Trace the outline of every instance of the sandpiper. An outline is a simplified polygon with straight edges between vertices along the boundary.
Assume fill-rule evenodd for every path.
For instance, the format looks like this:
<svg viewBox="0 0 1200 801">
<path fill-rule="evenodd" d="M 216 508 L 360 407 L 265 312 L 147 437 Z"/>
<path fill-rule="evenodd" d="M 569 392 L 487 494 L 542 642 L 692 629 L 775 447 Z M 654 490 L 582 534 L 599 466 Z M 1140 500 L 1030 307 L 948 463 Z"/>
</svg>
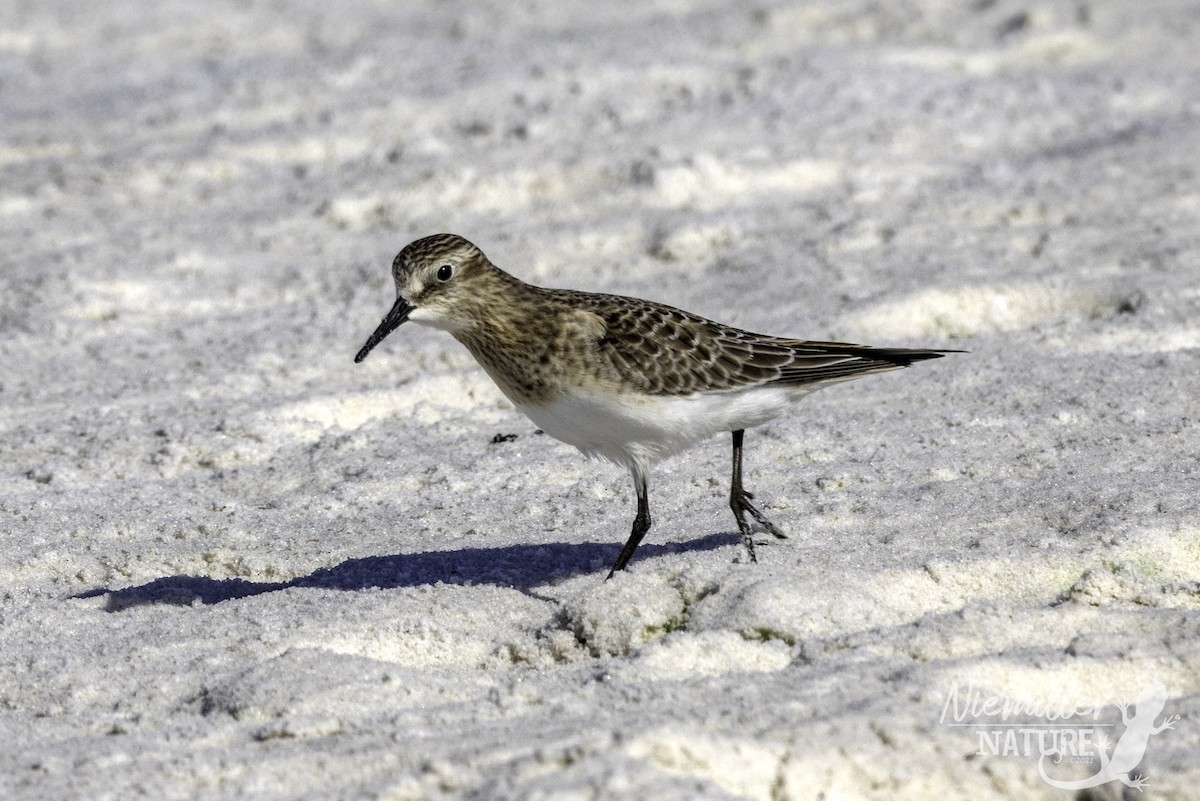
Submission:
<svg viewBox="0 0 1200 801">
<path fill-rule="evenodd" d="M 732 433 L 732 475 L 729 501 L 750 561 L 757 561 L 747 513 L 776 538 L 786 537 L 755 505 L 742 483 L 743 431 L 777 417 L 792 403 L 823 386 L 936 358 L 950 351 L 872 347 L 774 337 L 739 330 L 660 303 L 635 298 L 532 286 L 495 267 L 478 247 L 454 234 L 438 234 L 415 241 L 399 252 L 391 267 L 398 295 L 393 306 L 354 359 L 359 363 L 391 332 L 408 320 L 448 331 L 468 349 L 505 395 L 543 431 L 591 456 L 601 456 L 630 470 L 638 500 L 632 531 L 607 577 L 624 568 L 651 525 L 646 478 L 651 464 L 723 431 Z"/>
</svg>

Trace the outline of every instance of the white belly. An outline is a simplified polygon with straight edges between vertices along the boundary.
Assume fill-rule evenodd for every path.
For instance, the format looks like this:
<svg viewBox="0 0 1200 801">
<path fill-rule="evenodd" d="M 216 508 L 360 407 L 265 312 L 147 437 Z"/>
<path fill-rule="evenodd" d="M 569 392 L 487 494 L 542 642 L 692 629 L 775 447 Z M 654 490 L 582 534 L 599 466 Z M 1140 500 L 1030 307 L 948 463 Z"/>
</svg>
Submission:
<svg viewBox="0 0 1200 801">
<path fill-rule="evenodd" d="M 673 455 L 715 434 L 760 425 L 776 417 L 810 390 L 794 388 L 760 386 L 734 392 L 688 396 L 601 395 L 597 394 L 562 397 L 544 405 L 517 407 L 547 434 L 576 447 L 588 455 L 597 455 L 643 473 L 652 462 Z"/>
</svg>

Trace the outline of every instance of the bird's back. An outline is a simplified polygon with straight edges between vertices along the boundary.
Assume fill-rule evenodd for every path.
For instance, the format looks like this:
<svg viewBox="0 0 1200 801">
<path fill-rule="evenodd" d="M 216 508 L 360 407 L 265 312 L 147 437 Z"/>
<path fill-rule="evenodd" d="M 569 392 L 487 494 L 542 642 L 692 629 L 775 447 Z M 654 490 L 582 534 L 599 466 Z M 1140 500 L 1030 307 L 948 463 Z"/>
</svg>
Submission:
<svg viewBox="0 0 1200 801">
<path fill-rule="evenodd" d="M 544 290 L 566 307 L 581 309 L 596 317 L 599 333 L 592 344 L 598 353 L 632 389 L 654 395 L 689 395 L 697 393 L 735 391 L 763 385 L 809 386 L 809 390 L 831 383 L 907 366 L 913 362 L 940 357 L 945 351 L 870 347 L 848 343 L 812 341 L 763 335 L 731 327 L 665 304 L 629 297 L 562 290 Z"/>
</svg>

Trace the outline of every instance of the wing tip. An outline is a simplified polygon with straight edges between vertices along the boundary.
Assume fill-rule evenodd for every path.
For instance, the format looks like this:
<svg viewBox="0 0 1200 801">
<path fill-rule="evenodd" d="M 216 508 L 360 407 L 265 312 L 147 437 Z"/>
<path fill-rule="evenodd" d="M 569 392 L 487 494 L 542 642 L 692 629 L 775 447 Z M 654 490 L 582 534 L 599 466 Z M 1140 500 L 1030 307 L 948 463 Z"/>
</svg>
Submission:
<svg viewBox="0 0 1200 801">
<path fill-rule="evenodd" d="M 848 348 L 846 353 L 865 360 L 886 362 L 897 367 L 905 367 L 917 362 L 940 358 L 948 354 L 968 352 L 963 350 L 951 349 L 921 349 L 861 347 L 852 349 Z"/>
<path fill-rule="evenodd" d="M 895 362 L 900 366 L 907 366 L 913 363 L 932 359 L 941 358 L 949 354 L 958 353 L 966 353 L 969 351 L 954 349 L 944 349 L 932 350 L 918 349 L 893 351 L 896 355 Z"/>
</svg>

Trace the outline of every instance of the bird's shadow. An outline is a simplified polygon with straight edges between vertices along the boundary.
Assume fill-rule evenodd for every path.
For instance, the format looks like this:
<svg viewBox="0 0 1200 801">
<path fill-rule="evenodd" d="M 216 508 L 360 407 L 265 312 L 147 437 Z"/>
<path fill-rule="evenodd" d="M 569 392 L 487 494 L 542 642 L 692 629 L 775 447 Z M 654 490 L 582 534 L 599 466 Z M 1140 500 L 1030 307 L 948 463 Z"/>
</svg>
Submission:
<svg viewBox="0 0 1200 801">
<path fill-rule="evenodd" d="M 105 597 L 105 611 L 117 612 L 144 605 L 206 605 L 293 588 L 312 588 L 351 591 L 373 588 L 387 589 L 437 584 L 505 586 L 527 592 L 536 587 L 586 573 L 596 573 L 598 583 L 605 576 L 620 547 L 612 544 L 576 543 L 548 543 L 438 551 L 357 558 L 286 581 L 272 582 L 254 581 L 238 578 L 219 579 L 190 575 L 165 576 L 141 585 L 114 590 L 100 586 L 71 597 L 78 598 Z M 716 533 L 682 542 L 642 545 L 638 550 L 638 560 L 662 554 L 718 549 L 737 541 L 727 533 Z"/>
</svg>

